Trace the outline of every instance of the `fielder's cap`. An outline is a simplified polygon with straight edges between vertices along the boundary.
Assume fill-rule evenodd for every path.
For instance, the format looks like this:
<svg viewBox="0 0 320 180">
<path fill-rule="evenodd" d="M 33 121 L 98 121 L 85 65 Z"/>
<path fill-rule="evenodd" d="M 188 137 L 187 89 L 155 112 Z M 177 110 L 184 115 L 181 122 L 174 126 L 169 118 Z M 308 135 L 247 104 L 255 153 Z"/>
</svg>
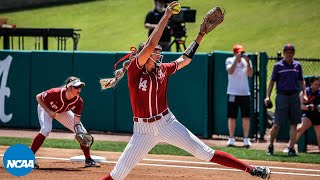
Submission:
<svg viewBox="0 0 320 180">
<path fill-rule="evenodd" d="M 237 44 L 233 46 L 233 52 L 235 53 L 244 52 L 244 49 L 242 45 Z"/>
<path fill-rule="evenodd" d="M 283 51 L 290 50 L 296 51 L 295 50 L 295 48 L 293 44 L 288 43 L 288 44 L 285 45 L 283 49 Z"/>
<path fill-rule="evenodd" d="M 66 85 L 68 89 L 70 86 L 77 87 L 81 86 L 81 87 L 85 86 L 85 83 L 80 81 L 80 79 L 75 79 L 71 81 Z"/>
<path fill-rule="evenodd" d="M 140 45 L 139 43 L 138 52 L 139 52 L 144 48 L 145 44 L 146 43 L 141 43 Z M 155 49 L 162 51 L 162 47 L 159 45 L 157 45 Z"/>
</svg>

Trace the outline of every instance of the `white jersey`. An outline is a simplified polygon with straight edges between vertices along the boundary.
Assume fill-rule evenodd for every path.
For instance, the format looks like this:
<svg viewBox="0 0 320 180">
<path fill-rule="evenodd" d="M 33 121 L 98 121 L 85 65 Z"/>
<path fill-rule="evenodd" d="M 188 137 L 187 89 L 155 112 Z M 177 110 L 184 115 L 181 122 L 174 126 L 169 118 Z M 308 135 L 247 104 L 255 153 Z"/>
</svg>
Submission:
<svg viewBox="0 0 320 180">
<path fill-rule="evenodd" d="M 241 58 L 241 62 L 237 63 L 236 67 L 232 75 L 228 73 L 228 81 L 227 94 L 231 95 L 246 96 L 250 95 L 249 85 L 248 81 L 248 77 L 247 73 L 248 65 L 247 61 L 243 58 Z M 236 59 L 236 57 L 234 56 L 226 59 L 226 69 L 229 69 L 232 65 Z M 252 64 L 250 60 L 249 62 L 252 68 Z"/>
</svg>

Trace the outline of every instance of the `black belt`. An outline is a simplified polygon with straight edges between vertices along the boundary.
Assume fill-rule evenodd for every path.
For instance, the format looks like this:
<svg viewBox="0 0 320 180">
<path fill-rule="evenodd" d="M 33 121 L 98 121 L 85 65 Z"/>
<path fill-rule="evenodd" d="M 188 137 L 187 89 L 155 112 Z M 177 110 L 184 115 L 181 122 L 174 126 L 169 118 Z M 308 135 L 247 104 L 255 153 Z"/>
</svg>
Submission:
<svg viewBox="0 0 320 180">
<path fill-rule="evenodd" d="M 136 122 L 138 122 L 139 119 L 142 119 L 143 121 L 144 122 L 151 123 L 155 121 L 160 120 L 161 118 L 169 113 L 169 110 L 168 109 L 166 110 L 160 114 L 157 115 L 149 118 L 139 118 L 135 117 L 132 119 Z"/>
<path fill-rule="evenodd" d="M 294 95 L 298 93 L 300 91 L 277 91 L 277 94 L 288 96 Z"/>
</svg>

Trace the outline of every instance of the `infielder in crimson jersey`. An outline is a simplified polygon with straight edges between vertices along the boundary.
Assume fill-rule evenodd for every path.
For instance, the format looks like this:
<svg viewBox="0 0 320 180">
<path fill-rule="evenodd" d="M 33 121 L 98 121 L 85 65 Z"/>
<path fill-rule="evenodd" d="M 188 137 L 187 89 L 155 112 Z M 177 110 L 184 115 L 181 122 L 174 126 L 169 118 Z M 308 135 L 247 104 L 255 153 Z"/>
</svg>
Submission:
<svg viewBox="0 0 320 180">
<path fill-rule="evenodd" d="M 115 71 L 115 78 L 107 79 L 103 79 L 100 81 L 103 89 L 114 87 L 124 74 L 127 71 L 132 110 L 134 115 L 133 119 L 134 123 L 133 135 L 113 170 L 102 179 L 107 180 L 123 180 L 135 166 L 155 145 L 161 142 L 165 142 L 173 145 L 185 150 L 196 157 L 203 160 L 242 170 L 252 175 L 264 178 L 269 178 L 270 174 L 270 170 L 265 167 L 254 167 L 247 164 L 224 152 L 212 149 L 205 144 L 177 120 L 168 107 L 167 94 L 168 77 L 173 74 L 190 63 L 194 54 L 204 35 L 200 32 L 194 41 L 178 59 L 169 63 L 160 63 L 163 57 L 160 53 L 162 48 L 158 44 L 159 40 L 166 25 L 172 13 L 172 7 L 178 4 L 174 2 L 168 6 L 164 15 L 153 32 L 150 36 L 147 42 L 141 45 L 136 53 L 131 56 L 129 61 L 123 63 L 123 68 Z"/>
<path fill-rule="evenodd" d="M 52 119 L 54 118 L 64 126 L 73 132 L 78 133 L 87 133 L 80 120 L 83 106 L 83 101 L 80 96 L 81 88 L 85 86 L 85 83 L 80 81 L 80 79 L 76 77 L 67 78 L 65 87 L 61 87 L 53 88 L 38 94 L 36 97 L 38 103 L 38 115 L 39 121 L 41 128 L 39 133 L 35 137 L 31 146 L 32 152 L 36 153 L 43 143 L 46 137 L 48 136 L 52 129 Z M 100 167 L 100 165 L 93 160 L 90 155 L 90 147 L 80 145 L 81 148 L 86 158 L 85 163 L 85 167 Z M 36 164 L 35 169 L 40 168 Z"/>
</svg>

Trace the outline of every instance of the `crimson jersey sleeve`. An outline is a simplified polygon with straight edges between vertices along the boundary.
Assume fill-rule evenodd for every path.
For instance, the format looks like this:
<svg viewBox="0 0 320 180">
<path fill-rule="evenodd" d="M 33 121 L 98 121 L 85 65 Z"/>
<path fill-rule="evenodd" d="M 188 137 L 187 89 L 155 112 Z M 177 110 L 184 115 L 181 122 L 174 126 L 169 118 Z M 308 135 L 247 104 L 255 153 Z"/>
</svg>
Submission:
<svg viewBox="0 0 320 180">
<path fill-rule="evenodd" d="M 139 78 L 138 78 L 140 75 L 143 68 L 144 67 L 139 67 L 138 60 L 138 58 L 135 58 L 131 60 L 129 65 L 128 68 L 128 74 L 129 82 L 138 81 L 139 81 Z"/>
<path fill-rule="evenodd" d="M 166 70 L 168 75 L 174 74 L 177 70 L 178 68 L 178 63 L 177 61 L 173 61 L 169 63 L 162 63 L 163 66 Z"/>
<path fill-rule="evenodd" d="M 57 92 L 57 88 L 54 88 L 47 90 L 41 93 L 41 98 L 43 102 L 44 100 L 45 104 L 49 104 L 52 100 L 53 102 L 55 95 L 54 97 L 55 93 L 59 93 Z"/>
<path fill-rule="evenodd" d="M 72 110 L 75 116 L 76 116 L 80 117 L 81 115 L 81 114 L 83 107 L 83 101 L 81 97 L 79 97 L 79 98 L 75 104 L 75 108 Z"/>
</svg>

